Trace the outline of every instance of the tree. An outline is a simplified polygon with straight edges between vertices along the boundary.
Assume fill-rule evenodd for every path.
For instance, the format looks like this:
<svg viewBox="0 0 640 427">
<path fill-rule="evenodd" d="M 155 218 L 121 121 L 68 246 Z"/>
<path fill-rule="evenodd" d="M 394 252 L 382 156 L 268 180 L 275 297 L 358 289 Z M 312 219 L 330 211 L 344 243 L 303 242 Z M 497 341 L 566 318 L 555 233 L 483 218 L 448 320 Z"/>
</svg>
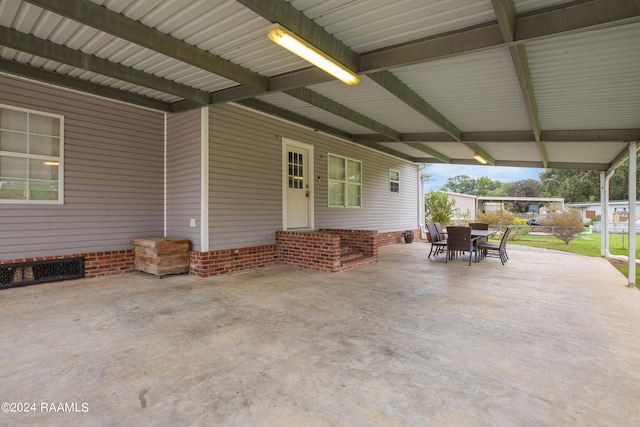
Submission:
<svg viewBox="0 0 640 427">
<path fill-rule="evenodd" d="M 442 189 L 457 193 L 464 194 L 473 194 L 476 190 L 476 182 L 467 175 L 459 175 L 451 178 L 448 178 Z"/>
<path fill-rule="evenodd" d="M 540 197 L 543 188 L 541 182 L 531 179 L 526 179 L 506 184 L 505 189 L 508 196 L 513 197 Z M 508 209 L 519 213 L 526 213 L 531 202 L 525 201 L 517 201 L 515 202 L 510 202 L 506 205 Z"/>
<path fill-rule="evenodd" d="M 446 193 L 442 191 L 432 191 L 425 194 L 425 222 L 439 222 L 444 225 L 449 223 L 455 204 L 455 200 L 450 199 Z"/>
<path fill-rule="evenodd" d="M 484 176 L 477 179 L 476 183 L 477 191 L 476 195 L 483 196 L 489 196 L 498 191 L 503 184 L 499 181 L 495 181 L 485 176 Z"/>
<path fill-rule="evenodd" d="M 600 194 L 599 172 L 595 171 L 554 169 L 550 169 L 542 172 L 539 176 L 544 189 L 544 193 L 550 197 L 561 197 L 565 199 L 565 202 L 585 202 L 599 200 Z"/>
<path fill-rule="evenodd" d="M 452 178 L 448 178 L 442 189 L 447 190 L 452 192 L 480 196 L 486 196 L 500 188 L 502 182 L 492 180 L 486 176 L 474 179 L 466 175 L 459 175 Z"/>
<path fill-rule="evenodd" d="M 564 198 L 566 202 L 582 202 L 595 201 L 600 199 L 600 172 L 591 170 L 590 171 L 578 170 L 556 169 L 549 169 L 540 173 L 539 178 L 543 186 L 543 192 L 546 196 L 553 197 L 560 197 Z M 610 200 L 628 200 L 628 162 L 619 167 L 610 180 Z M 636 176 L 638 188 L 640 188 L 640 175 Z M 640 157 L 640 152 L 636 157 L 636 163 Z"/>
</svg>

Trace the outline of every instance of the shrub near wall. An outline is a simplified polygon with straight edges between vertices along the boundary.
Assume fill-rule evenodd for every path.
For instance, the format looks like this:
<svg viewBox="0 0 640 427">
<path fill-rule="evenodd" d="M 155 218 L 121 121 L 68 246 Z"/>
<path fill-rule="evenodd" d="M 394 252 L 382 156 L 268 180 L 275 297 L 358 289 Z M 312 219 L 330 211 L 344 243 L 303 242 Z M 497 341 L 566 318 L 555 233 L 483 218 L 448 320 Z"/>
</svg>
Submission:
<svg viewBox="0 0 640 427">
<path fill-rule="evenodd" d="M 584 225 L 580 215 L 573 211 L 566 211 L 561 213 L 551 213 L 549 219 L 541 221 L 541 225 L 553 226 L 553 232 L 554 236 L 562 240 L 567 244 L 580 232 L 584 231 Z"/>
<path fill-rule="evenodd" d="M 511 212 L 507 211 L 499 211 L 495 212 L 478 213 L 478 222 L 487 223 L 491 225 L 500 225 L 504 226 L 511 225 L 515 217 Z"/>
<path fill-rule="evenodd" d="M 514 226 L 509 236 L 509 240 L 515 240 L 520 236 L 527 235 L 532 229 L 527 225 L 525 220 L 514 216 L 510 211 L 500 211 L 498 212 L 478 213 L 478 221 L 480 222 L 487 223 L 493 226 L 505 227 L 510 225 Z"/>
</svg>

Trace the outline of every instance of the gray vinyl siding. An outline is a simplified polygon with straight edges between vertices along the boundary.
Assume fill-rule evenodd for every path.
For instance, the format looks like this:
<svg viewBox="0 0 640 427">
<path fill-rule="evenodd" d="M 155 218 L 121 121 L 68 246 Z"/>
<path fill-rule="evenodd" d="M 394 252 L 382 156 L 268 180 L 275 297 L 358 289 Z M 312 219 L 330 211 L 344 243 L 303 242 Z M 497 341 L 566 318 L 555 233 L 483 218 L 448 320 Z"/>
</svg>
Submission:
<svg viewBox="0 0 640 427">
<path fill-rule="evenodd" d="M 246 112 L 239 108 L 230 106 L 211 107 L 209 120 L 210 140 L 210 198 L 209 209 L 210 223 L 209 227 L 210 249 L 215 250 L 265 245 L 274 243 L 276 230 L 282 230 L 281 140 L 277 135 L 279 122 L 259 120 L 260 116 Z"/>
<path fill-rule="evenodd" d="M 201 225 L 201 110 L 193 110 L 168 115 L 167 136 L 167 236 L 171 237 L 188 238 L 191 242 L 191 250 L 201 251 L 201 239 L 200 235 Z M 197 219 L 197 228 L 190 227 L 190 219 Z"/>
<path fill-rule="evenodd" d="M 0 204 L 0 259 L 10 259 L 114 250 L 131 249 L 131 238 L 163 235 L 163 114 L 145 109 L 11 77 L 0 76 L 0 103 L 23 108 L 64 115 L 65 124 L 64 155 L 64 205 L 14 204 Z"/>
<path fill-rule="evenodd" d="M 282 136 L 314 146 L 314 162 L 313 185 L 315 208 L 315 228 L 373 229 L 382 232 L 419 228 L 419 207 L 418 166 L 395 158 L 282 121 L 232 105 L 211 107 L 210 114 L 210 242 L 211 250 L 253 246 L 274 243 L 274 231 L 282 229 Z M 363 208 L 329 208 L 327 198 L 327 153 L 339 155 L 362 161 L 363 175 Z M 400 171 L 400 194 L 389 193 L 388 169 Z"/>
</svg>

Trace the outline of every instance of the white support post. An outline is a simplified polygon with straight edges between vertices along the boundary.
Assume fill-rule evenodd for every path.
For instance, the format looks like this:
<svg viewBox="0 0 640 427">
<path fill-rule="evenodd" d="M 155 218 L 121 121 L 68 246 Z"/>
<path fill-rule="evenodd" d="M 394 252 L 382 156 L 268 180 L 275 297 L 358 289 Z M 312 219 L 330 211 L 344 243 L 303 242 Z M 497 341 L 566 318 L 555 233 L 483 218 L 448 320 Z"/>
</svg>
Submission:
<svg viewBox="0 0 640 427">
<path fill-rule="evenodd" d="M 629 142 L 629 155 L 628 178 L 628 191 L 629 209 L 628 224 L 629 236 L 628 241 L 629 245 L 628 256 L 628 273 L 629 287 L 636 287 L 636 258 L 635 254 L 636 250 L 636 229 L 635 225 L 637 216 L 637 161 L 636 150 L 637 152 L 637 141 Z"/>
<path fill-rule="evenodd" d="M 418 211 L 418 224 L 422 232 L 425 225 L 425 214 L 424 209 L 425 211 L 424 202 L 424 180 L 420 173 L 420 168 L 418 165 L 417 169 L 418 175 L 418 183 L 417 187 L 418 193 L 418 204 L 419 202 Z"/>
<path fill-rule="evenodd" d="M 209 106 L 201 107 L 201 168 L 201 194 L 200 231 L 201 233 L 200 238 L 201 252 L 209 252 Z"/>
<path fill-rule="evenodd" d="M 168 236 L 167 231 L 167 151 L 168 145 L 167 147 L 168 117 L 168 113 L 164 113 L 163 146 L 163 211 L 163 236 L 166 237 Z"/>
<path fill-rule="evenodd" d="M 606 190 L 605 181 L 605 171 L 600 171 L 600 190 L 601 212 L 601 257 L 605 257 L 607 252 L 607 240 L 605 236 L 608 236 L 607 218 L 608 218 L 607 206 L 608 194 Z"/>
</svg>

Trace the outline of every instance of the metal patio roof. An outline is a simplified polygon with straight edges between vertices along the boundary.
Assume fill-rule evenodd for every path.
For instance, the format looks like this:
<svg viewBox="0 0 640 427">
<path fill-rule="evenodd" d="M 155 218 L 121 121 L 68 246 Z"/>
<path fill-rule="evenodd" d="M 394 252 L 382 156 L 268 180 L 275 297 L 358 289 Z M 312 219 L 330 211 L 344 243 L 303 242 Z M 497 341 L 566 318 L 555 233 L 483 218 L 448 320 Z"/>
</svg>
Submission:
<svg viewBox="0 0 640 427">
<path fill-rule="evenodd" d="M 640 0 L 563 1 L 559 0 L 289 0 L 0 0 L 0 71 L 164 111 L 180 111 L 210 104 L 235 102 L 416 163 L 477 164 L 472 155 L 479 152 L 493 165 L 607 170 L 628 156 L 628 141 L 640 140 Z M 356 86 L 347 86 L 267 40 L 266 31 L 271 23 L 281 24 L 359 73 L 362 82 Z"/>
</svg>

